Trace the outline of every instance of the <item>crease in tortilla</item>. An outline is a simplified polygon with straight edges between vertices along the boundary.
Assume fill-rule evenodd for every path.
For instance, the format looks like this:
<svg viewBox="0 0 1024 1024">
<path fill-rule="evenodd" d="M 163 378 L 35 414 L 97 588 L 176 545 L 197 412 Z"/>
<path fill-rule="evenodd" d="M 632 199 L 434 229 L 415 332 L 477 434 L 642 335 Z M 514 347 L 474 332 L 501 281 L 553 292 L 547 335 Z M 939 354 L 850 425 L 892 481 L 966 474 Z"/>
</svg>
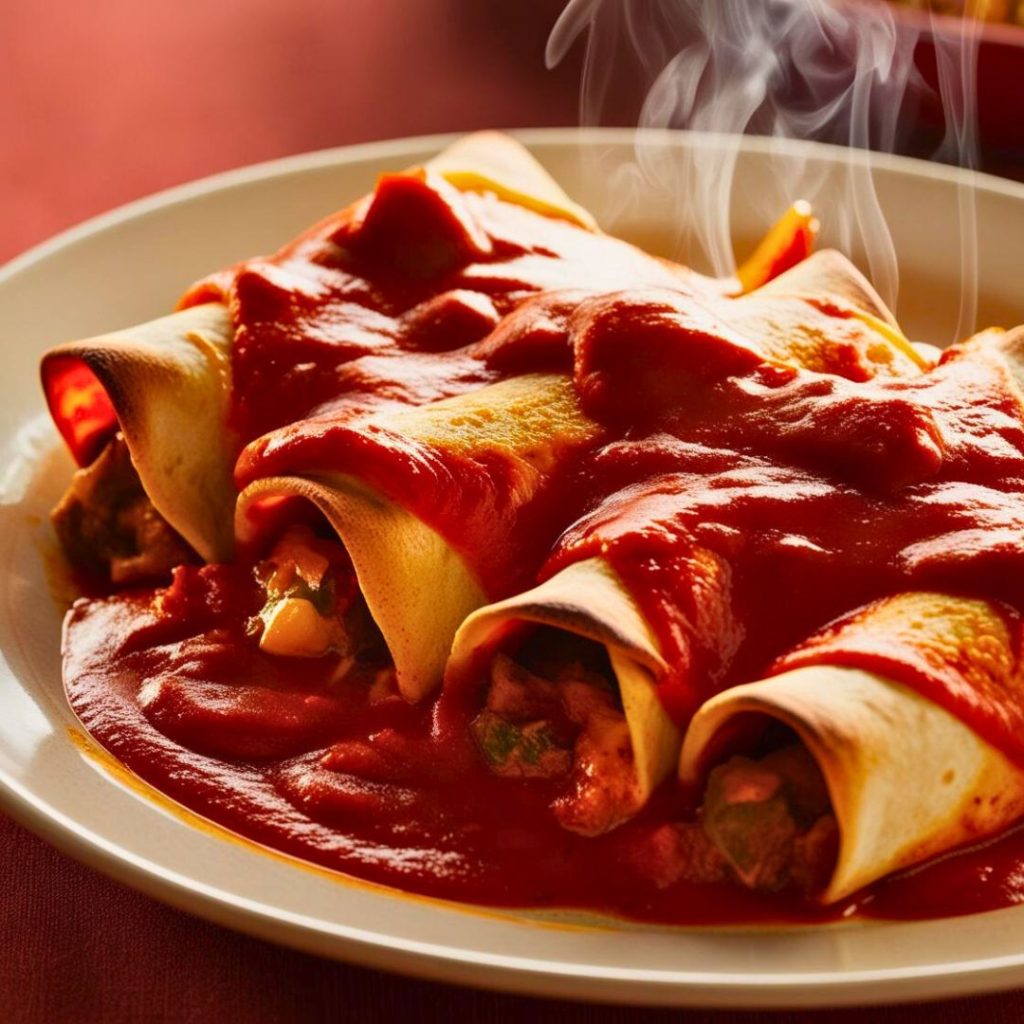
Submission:
<svg viewBox="0 0 1024 1024">
<path fill-rule="evenodd" d="M 112 333 L 56 346 L 44 355 L 41 366 L 43 386 L 53 419 L 80 466 L 90 463 L 118 423 L 143 486 L 156 510 L 207 561 L 226 560 L 233 550 L 232 520 L 236 492 L 231 476 L 236 444 L 227 426 L 231 381 L 230 347 L 233 332 L 226 306 L 211 302 Z M 81 414 L 90 407 L 105 412 L 97 421 Z"/>
<path fill-rule="evenodd" d="M 643 803 L 676 765 L 682 735 L 666 713 L 657 694 L 655 680 L 666 668 L 655 636 L 629 592 L 609 564 L 599 557 L 570 565 L 536 587 L 473 612 L 460 627 L 454 641 L 446 675 L 446 685 L 462 685 L 472 682 L 475 673 L 486 674 L 488 661 L 502 639 L 514 625 L 525 623 L 548 626 L 597 642 L 606 648 L 618 683 L 633 750 L 638 795 Z"/>
<path fill-rule="evenodd" d="M 592 231 L 598 230 L 595 219 L 588 211 L 573 201 L 524 146 L 506 134 L 494 131 L 481 131 L 466 136 L 453 143 L 426 164 L 428 168 L 442 175 L 450 184 L 463 191 L 492 191 L 501 199 L 526 207 L 542 214 L 568 220 Z"/>
<path fill-rule="evenodd" d="M 273 477 L 255 481 L 240 494 L 236 520 L 239 540 L 250 542 L 259 528 L 252 511 L 264 500 L 294 497 L 309 500 L 322 512 L 348 551 L 368 610 L 381 631 L 393 659 L 400 694 L 411 703 L 422 699 L 434 689 L 443 672 L 453 634 L 468 614 L 487 599 L 465 562 L 436 531 L 351 476 L 339 474 L 320 477 Z"/>
<path fill-rule="evenodd" d="M 744 753 L 744 743 L 759 731 L 750 727 L 776 720 L 794 731 L 816 761 L 827 784 L 840 835 L 837 862 L 818 900 L 828 905 L 891 873 L 915 865 L 960 846 L 996 835 L 1024 815 L 1024 772 L 946 708 L 877 671 L 831 663 L 825 659 L 719 693 L 698 710 L 685 735 L 679 768 L 681 781 L 688 787 L 700 787 L 711 767 L 733 753 Z M 934 621 L 937 641 L 948 645 L 954 635 Z M 968 614 L 984 613 L 984 602 L 962 600 Z M 913 621 L 927 624 L 927 618 L 919 615 Z"/>
</svg>

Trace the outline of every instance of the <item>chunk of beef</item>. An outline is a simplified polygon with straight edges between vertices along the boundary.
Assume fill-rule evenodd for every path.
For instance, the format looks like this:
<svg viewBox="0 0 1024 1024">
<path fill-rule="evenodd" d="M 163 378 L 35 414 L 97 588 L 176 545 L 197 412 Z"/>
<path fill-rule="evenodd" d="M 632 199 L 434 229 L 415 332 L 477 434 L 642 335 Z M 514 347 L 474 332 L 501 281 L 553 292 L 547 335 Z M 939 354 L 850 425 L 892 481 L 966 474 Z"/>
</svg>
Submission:
<svg viewBox="0 0 1024 1024">
<path fill-rule="evenodd" d="M 724 856 L 735 878 L 747 888 L 769 890 L 796 888 L 809 893 L 824 885 L 835 861 L 838 844 L 838 831 L 831 808 L 826 784 L 814 759 L 801 743 L 779 749 L 759 760 L 736 756 L 711 771 L 700 817 L 703 828 Z"/>
<path fill-rule="evenodd" d="M 641 806 L 641 796 L 637 783 L 634 754 L 628 725 L 615 697 L 606 684 L 598 686 L 591 681 L 573 679 L 560 685 L 568 715 L 581 728 L 573 752 L 573 771 L 569 791 L 555 802 L 553 809 L 563 827 L 583 835 L 592 836 L 607 832 L 632 816 Z"/>
<path fill-rule="evenodd" d="M 667 888 L 683 880 L 697 885 L 726 881 L 729 876 L 729 865 L 722 853 L 698 822 L 681 822 L 661 825 L 649 832 L 633 846 L 631 858 L 633 865 L 640 874 L 650 879 L 660 889 Z"/>
</svg>

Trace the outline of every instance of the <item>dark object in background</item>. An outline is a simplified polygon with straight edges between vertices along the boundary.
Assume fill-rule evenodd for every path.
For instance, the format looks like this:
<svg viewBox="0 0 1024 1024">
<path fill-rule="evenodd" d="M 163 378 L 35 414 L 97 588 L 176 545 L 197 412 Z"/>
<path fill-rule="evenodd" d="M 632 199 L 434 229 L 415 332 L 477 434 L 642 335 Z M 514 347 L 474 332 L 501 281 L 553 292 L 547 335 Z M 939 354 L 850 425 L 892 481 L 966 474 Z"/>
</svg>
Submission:
<svg viewBox="0 0 1024 1024">
<path fill-rule="evenodd" d="M 914 0 L 912 5 L 875 0 L 714 0 L 572 0 L 549 51 L 557 58 L 568 50 L 574 57 L 585 51 L 581 112 L 584 124 L 684 128 L 808 139 L 943 161 L 1024 178 L 1024 27 L 932 13 L 944 0 Z M 969 10 L 992 0 L 962 0 Z M 1006 14 L 1019 9 L 1004 0 Z M 940 80 L 949 96 L 942 103 Z"/>
<path fill-rule="evenodd" d="M 1024 30 L 1023 26 L 994 23 L 980 23 L 976 26 L 979 37 L 977 60 L 977 96 L 980 169 L 1024 181 Z M 896 8 L 896 17 L 901 24 L 922 33 L 917 45 L 916 63 L 924 78 L 934 90 L 938 80 L 935 35 L 945 35 L 948 40 L 958 29 L 957 18 L 936 16 L 934 31 L 928 28 L 929 15 L 926 11 Z M 944 132 L 944 120 L 937 93 L 921 106 L 915 149 L 911 147 L 911 156 L 933 148 Z"/>
</svg>

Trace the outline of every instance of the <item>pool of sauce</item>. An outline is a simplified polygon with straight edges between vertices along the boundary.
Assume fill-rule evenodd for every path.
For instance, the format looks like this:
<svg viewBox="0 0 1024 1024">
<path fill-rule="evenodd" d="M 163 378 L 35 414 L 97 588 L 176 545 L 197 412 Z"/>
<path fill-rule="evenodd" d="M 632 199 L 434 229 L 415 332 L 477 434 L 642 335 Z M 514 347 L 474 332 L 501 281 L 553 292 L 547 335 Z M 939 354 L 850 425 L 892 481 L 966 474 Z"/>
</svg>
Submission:
<svg viewBox="0 0 1024 1024">
<path fill-rule="evenodd" d="M 901 919 L 947 916 L 993 909 L 1024 901 L 1024 829 L 880 883 L 829 908 L 815 907 L 787 893 L 752 893 L 730 884 L 657 886 L 650 878 L 658 826 L 693 815 L 692 808 L 667 781 L 637 818 L 607 835 L 585 839 L 559 827 L 548 808 L 556 782 L 501 780 L 488 771 L 469 737 L 468 723 L 478 707 L 471 695 L 445 695 L 416 707 L 394 696 L 371 705 L 365 684 L 333 680 L 336 659 L 286 659 L 261 653 L 243 623 L 260 605 L 250 566 L 182 568 L 169 592 L 79 601 L 69 615 L 65 673 L 69 701 L 90 734 L 138 776 L 196 813 L 263 845 L 351 875 L 424 895 L 501 907 L 576 909 L 660 924 L 812 923 L 857 915 Z"/>
</svg>

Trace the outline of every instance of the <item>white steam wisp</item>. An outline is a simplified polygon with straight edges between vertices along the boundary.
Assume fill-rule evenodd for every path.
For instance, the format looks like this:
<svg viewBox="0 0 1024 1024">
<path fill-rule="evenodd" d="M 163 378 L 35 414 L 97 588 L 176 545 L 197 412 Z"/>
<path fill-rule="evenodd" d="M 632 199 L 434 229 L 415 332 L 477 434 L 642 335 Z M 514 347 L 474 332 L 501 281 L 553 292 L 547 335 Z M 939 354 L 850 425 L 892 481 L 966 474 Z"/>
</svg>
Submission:
<svg viewBox="0 0 1024 1024">
<path fill-rule="evenodd" d="M 581 95 L 581 123 L 600 126 L 611 98 L 622 82 L 640 78 L 646 91 L 639 114 L 640 129 L 686 129 L 724 134 L 713 145 L 683 150 L 666 142 L 663 132 L 637 132 L 634 165 L 618 168 L 609 188 L 619 197 L 621 215 L 638 194 L 636 176 L 674 197 L 678 247 L 695 240 L 702 260 L 723 276 L 735 270 L 729 209 L 742 134 L 756 134 L 772 140 L 813 139 L 855 148 L 839 181 L 820 162 L 801 158 L 798 150 L 780 143 L 772 160 L 773 174 L 750 200 L 767 224 L 797 197 L 827 211 L 828 225 L 843 250 L 861 253 L 869 275 L 886 301 L 895 306 L 899 284 L 897 254 L 872 181 L 871 151 L 894 152 L 927 89 L 914 64 L 917 34 L 885 4 L 827 0 L 570 0 L 548 39 L 547 62 L 553 67 L 582 34 L 587 40 Z M 975 71 L 978 38 L 973 23 L 942 18 L 940 31 L 933 31 L 939 86 L 947 130 L 937 157 L 969 168 L 976 165 Z M 960 314 L 956 337 L 973 330 L 977 301 L 976 233 L 972 192 L 961 188 L 959 205 L 962 263 Z"/>
</svg>

